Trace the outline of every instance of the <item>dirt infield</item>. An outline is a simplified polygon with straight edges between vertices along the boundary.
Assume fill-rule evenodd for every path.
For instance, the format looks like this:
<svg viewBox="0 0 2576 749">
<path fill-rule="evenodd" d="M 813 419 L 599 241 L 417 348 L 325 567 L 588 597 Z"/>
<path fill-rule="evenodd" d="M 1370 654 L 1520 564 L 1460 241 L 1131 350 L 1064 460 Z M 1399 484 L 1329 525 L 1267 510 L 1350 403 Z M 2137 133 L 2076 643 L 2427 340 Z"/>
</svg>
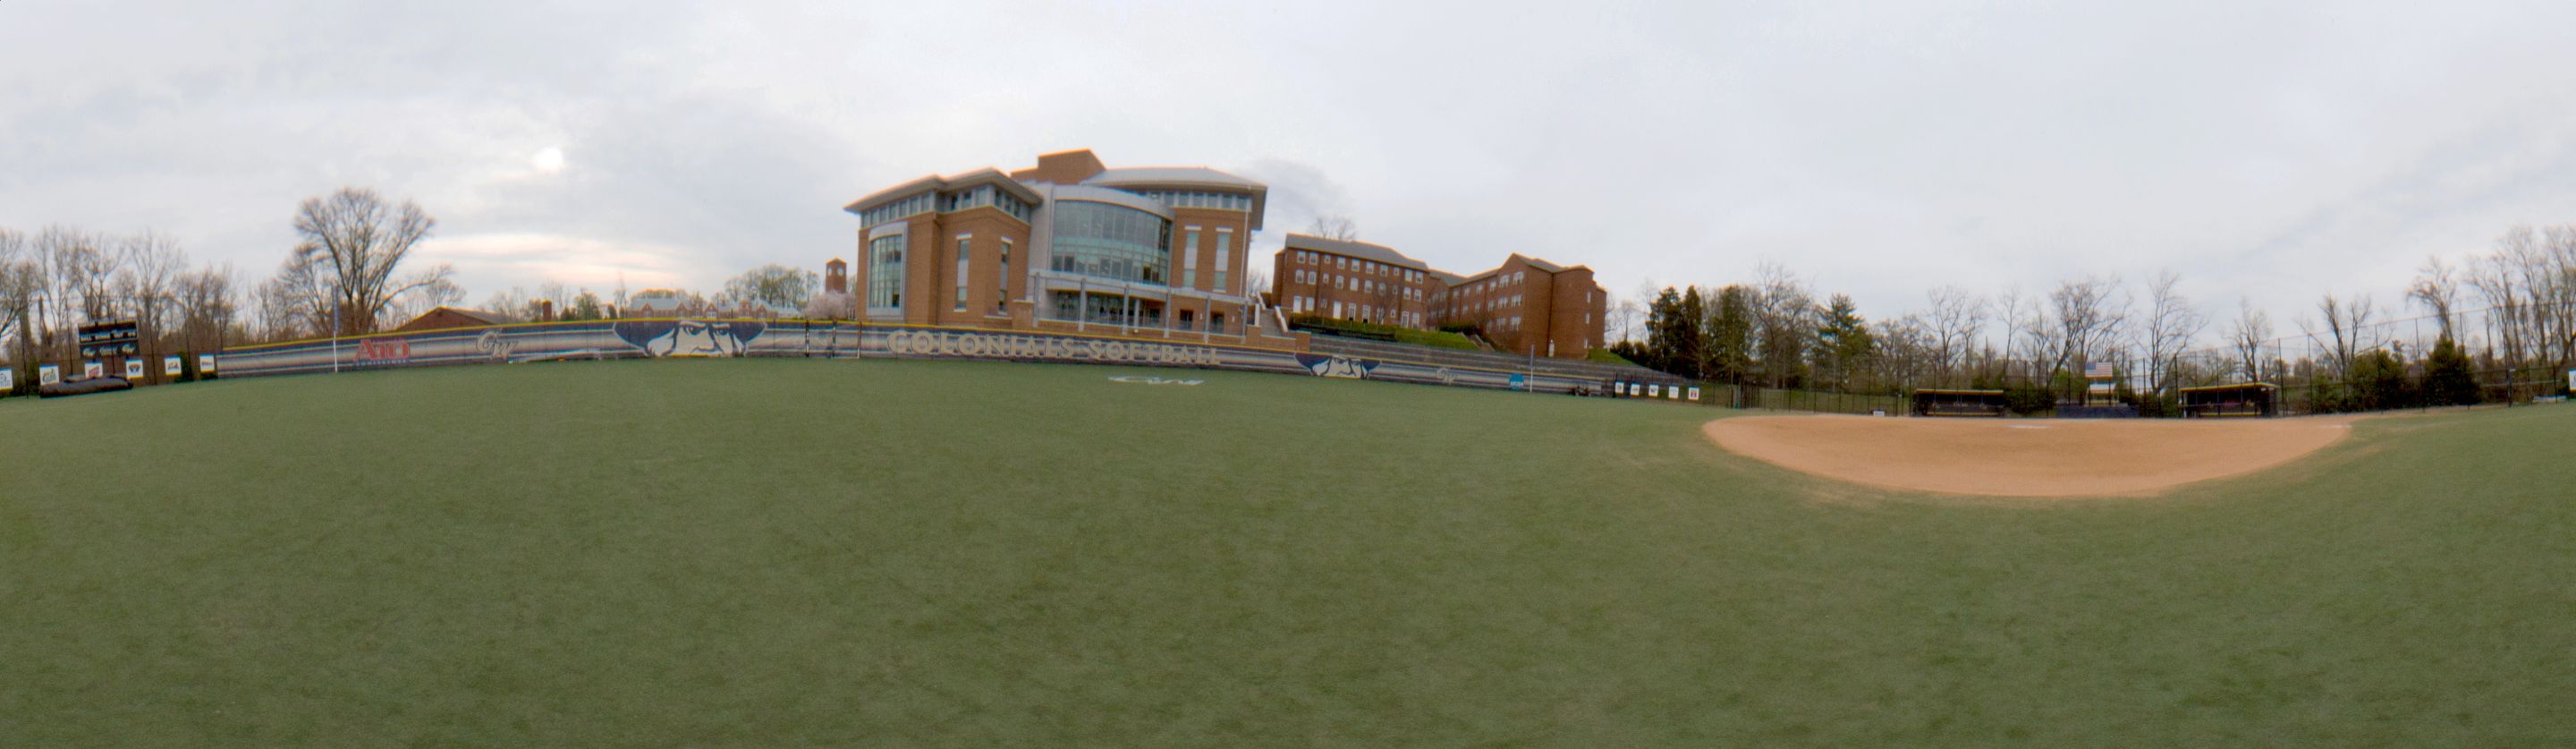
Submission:
<svg viewBox="0 0 2576 749">
<path fill-rule="evenodd" d="M 2154 494 L 2183 484 L 2260 471 L 2304 456 L 2348 436 L 2351 417 L 2211 420 L 2104 420 L 1881 418 L 1858 416 L 1741 416 L 1711 421 L 1703 427 L 1707 436 L 1726 450 L 1802 472 L 1881 487 L 1973 495 L 2039 497 Z"/>
</svg>

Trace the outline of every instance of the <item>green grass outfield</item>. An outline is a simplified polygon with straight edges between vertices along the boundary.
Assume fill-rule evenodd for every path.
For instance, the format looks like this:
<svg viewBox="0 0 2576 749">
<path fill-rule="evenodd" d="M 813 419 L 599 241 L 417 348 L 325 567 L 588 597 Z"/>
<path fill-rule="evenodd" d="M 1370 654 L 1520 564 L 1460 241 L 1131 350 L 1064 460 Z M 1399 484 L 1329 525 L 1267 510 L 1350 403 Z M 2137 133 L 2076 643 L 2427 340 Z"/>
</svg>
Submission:
<svg viewBox="0 0 2576 749">
<path fill-rule="evenodd" d="M 2353 439 L 2279 471 L 2142 500 L 1962 501 L 1835 485 L 1715 452 L 1698 432 L 1707 408 L 1265 375 L 1103 367 L 879 361 L 760 360 L 580 362 L 222 381 L 0 407 L 0 744 L 11 746 L 1292 746 L 1617 747 L 1748 745 L 2565 746 L 2576 736 L 2576 405 L 2365 420 Z M 1119 374 L 1203 378 L 1200 386 L 1116 383 Z"/>
</svg>

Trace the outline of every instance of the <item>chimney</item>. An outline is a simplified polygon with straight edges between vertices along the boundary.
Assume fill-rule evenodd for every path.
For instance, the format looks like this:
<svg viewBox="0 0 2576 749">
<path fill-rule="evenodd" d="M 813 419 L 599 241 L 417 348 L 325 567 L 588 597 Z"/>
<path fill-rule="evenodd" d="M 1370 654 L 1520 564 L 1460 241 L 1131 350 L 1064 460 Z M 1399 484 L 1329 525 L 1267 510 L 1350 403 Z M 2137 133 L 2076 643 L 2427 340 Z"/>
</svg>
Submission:
<svg viewBox="0 0 2576 749">
<path fill-rule="evenodd" d="M 537 305 L 538 321 L 543 322 L 551 322 L 555 320 L 555 314 L 554 303 L 550 300 L 538 300 Z"/>
</svg>

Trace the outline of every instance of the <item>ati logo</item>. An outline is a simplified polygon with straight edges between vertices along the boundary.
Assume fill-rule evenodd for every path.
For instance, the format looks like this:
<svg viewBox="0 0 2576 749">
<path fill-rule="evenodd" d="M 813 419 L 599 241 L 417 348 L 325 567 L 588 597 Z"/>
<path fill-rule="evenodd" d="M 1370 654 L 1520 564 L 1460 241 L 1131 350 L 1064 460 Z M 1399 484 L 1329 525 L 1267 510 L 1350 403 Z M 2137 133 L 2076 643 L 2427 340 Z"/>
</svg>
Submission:
<svg viewBox="0 0 2576 749">
<path fill-rule="evenodd" d="M 486 329 L 476 340 L 475 345 L 477 351 L 490 355 L 498 359 L 507 359 L 514 351 L 516 347 L 515 341 L 503 335 L 499 328 Z"/>
<path fill-rule="evenodd" d="M 767 327 L 765 323 L 748 321 L 674 320 L 645 320 L 616 323 L 615 331 L 619 338 L 655 357 L 740 357 L 751 341 L 761 335 Z"/>
<path fill-rule="evenodd" d="M 1353 379 L 1365 379 L 1370 371 L 1379 365 L 1378 361 L 1363 359 L 1347 359 L 1335 356 L 1308 354 L 1298 354 L 1297 358 L 1301 365 L 1318 376 Z"/>
</svg>

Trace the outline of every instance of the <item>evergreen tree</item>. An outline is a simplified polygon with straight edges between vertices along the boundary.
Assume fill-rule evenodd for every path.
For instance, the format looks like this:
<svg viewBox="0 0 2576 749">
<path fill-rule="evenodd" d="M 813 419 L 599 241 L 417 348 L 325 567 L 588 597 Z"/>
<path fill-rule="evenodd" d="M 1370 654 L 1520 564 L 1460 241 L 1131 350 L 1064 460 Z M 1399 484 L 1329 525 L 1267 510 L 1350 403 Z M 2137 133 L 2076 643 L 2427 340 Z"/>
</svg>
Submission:
<svg viewBox="0 0 2576 749">
<path fill-rule="evenodd" d="M 1753 375 L 1754 338 L 1755 321 L 1752 306 L 1753 291 L 1740 285 L 1730 285 L 1719 290 L 1709 305 L 1703 350 L 1706 361 L 1703 369 L 1708 379 L 1731 384 L 1744 384 Z"/>
<path fill-rule="evenodd" d="M 2440 338 L 2424 362 L 2425 372 L 2423 390 L 2424 399 L 2429 405 L 2443 406 L 2476 404 L 2480 399 L 2479 388 L 2473 377 L 2469 359 L 2451 338 L 2445 336 Z"/>
<path fill-rule="evenodd" d="M 1872 354 L 1873 342 L 1865 321 L 1857 312 L 1855 303 L 1845 294 L 1834 294 L 1820 313 L 1817 328 L 1816 350 L 1810 358 L 1819 373 L 1838 388 L 1848 390 L 1852 373 Z"/>
<path fill-rule="evenodd" d="M 1644 358 L 1635 359 L 1639 364 L 1661 371 L 1673 372 L 1672 354 L 1677 348 L 1674 341 L 1680 330 L 1678 318 L 1681 304 L 1680 294 L 1668 286 L 1649 304 L 1647 327 L 1648 332 Z"/>
<path fill-rule="evenodd" d="M 1674 367 L 1666 371 L 1696 379 L 1706 379 L 1704 350 L 1705 346 L 1704 322 L 1706 314 L 1706 303 L 1696 287 L 1689 287 L 1684 290 L 1675 313 L 1675 328 L 1671 361 Z"/>
</svg>

